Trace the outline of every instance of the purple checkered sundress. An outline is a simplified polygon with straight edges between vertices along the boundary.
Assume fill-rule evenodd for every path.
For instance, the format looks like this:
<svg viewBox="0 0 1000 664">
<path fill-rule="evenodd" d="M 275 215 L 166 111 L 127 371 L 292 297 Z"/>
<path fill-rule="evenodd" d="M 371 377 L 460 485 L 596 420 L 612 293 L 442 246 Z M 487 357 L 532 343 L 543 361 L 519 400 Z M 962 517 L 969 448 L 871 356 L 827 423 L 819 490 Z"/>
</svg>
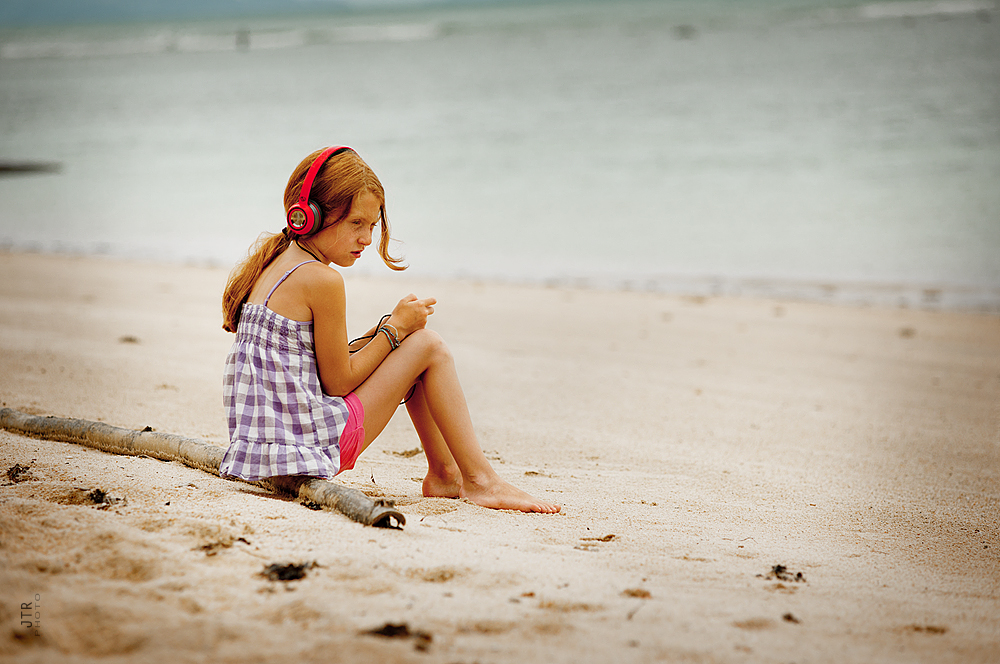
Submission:
<svg viewBox="0 0 1000 664">
<path fill-rule="evenodd" d="M 340 464 L 339 442 L 349 416 L 349 411 L 344 399 L 325 395 L 320 384 L 315 354 L 312 322 L 295 321 L 284 317 L 266 307 L 274 290 L 295 270 L 311 260 L 292 267 L 272 288 L 263 304 L 244 304 L 233 346 L 227 359 L 224 377 L 224 400 L 227 411 L 231 441 L 220 467 L 220 474 L 252 481 L 272 476 L 305 475 L 329 478 L 337 474 Z"/>
</svg>

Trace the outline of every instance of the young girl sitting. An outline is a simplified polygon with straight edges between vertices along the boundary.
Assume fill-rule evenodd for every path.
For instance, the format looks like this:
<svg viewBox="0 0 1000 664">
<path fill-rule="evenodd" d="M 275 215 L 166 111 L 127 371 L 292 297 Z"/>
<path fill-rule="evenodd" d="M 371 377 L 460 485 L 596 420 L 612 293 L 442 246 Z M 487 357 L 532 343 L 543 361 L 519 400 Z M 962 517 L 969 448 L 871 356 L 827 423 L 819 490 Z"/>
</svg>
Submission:
<svg viewBox="0 0 1000 664">
<path fill-rule="evenodd" d="M 372 242 L 374 227 L 381 227 L 377 252 L 391 270 L 405 269 L 389 253 L 389 232 L 383 187 L 370 167 L 352 149 L 341 146 L 314 152 L 293 171 L 285 190 L 286 226 L 281 233 L 263 237 L 230 276 L 223 297 L 224 329 L 237 334 L 226 364 L 224 387 L 231 442 L 220 468 L 221 474 L 251 480 L 280 476 L 332 477 L 353 467 L 356 460 L 385 427 L 402 399 L 410 395 L 405 405 L 426 454 L 429 469 L 422 485 L 423 496 L 464 498 L 484 507 L 548 513 L 559 512 L 560 506 L 533 497 L 502 480 L 488 462 L 477 439 L 450 352 L 440 336 L 425 327 L 436 300 L 408 295 L 361 340 L 347 341 L 345 281 L 329 264 L 350 268 Z"/>
</svg>

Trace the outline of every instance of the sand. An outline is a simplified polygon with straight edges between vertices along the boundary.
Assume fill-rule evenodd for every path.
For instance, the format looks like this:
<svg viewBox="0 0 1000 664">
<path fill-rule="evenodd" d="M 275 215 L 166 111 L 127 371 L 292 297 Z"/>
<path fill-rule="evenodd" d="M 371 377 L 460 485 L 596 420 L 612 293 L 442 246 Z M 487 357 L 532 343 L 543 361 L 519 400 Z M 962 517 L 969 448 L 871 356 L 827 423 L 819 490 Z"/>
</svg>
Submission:
<svg viewBox="0 0 1000 664">
<path fill-rule="evenodd" d="M 363 527 L 334 512 L 312 510 L 289 499 L 166 461 L 116 455 L 0 431 L 0 472 L 21 463 L 28 473 L 0 479 L 0 660 L 15 662 L 649 662 L 998 662 L 1000 646 L 1000 318 L 978 314 L 415 280 L 404 274 L 361 279 L 348 274 L 349 326 L 360 334 L 407 291 L 439 298 L 431 326 L 450 341 L 484 448 L 503 477 L 564 507 L 558 516 L 486 510 L 466 502 L 420 497 L 425 461 L 403 410 L 341 482 L 371 495 L 395 499 L 408 521 L 401 531 Z M 221 371 L 232 336 L 222 331 L 219 298 L 227 270 L 84 258 L 0 253 L 0 403 L 23 412 L 81 418 L 190 436 L 224 447 L 227 436 L 221 400 Z M 271 565 L 304 564 L 300 580 L 272 580 L 262 573 Z M 89 496 L 94 488 L 110 496 L 98 505 Z"/>
</svg>

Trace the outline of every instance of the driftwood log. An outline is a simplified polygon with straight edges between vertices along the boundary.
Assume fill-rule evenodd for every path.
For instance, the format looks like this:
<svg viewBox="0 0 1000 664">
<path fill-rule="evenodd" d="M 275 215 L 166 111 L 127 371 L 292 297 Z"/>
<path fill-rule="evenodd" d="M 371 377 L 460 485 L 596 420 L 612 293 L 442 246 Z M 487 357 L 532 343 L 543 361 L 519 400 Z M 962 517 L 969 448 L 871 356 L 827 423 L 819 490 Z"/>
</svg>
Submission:
<svg viewBox="0 0 1000 664">
<path fill-rule="evenodd" d="M 191 467 L 217 475 L 224 453 L 222 448 L 194 439 L 146 430 L 140 431 L 122 428 L 88 420 L 29 415 L 9 408 L 1 408 L 0 413 L 0 427 L 10 431 L 46 439 L 77 443 L 110 453 L 129 455 L 143 455 L 166 461 L 177 461 Z M 297 495 L 300 499 L 333 509 L 362 524 L 379 527 L 401 528 L 405 523 L 405 517 L 395 509 L 393 500 L 373 499 L 362 492 L 334 482 L 315 478 L 280 477 L 253 483 L 267 488 Z"/>
</svg>

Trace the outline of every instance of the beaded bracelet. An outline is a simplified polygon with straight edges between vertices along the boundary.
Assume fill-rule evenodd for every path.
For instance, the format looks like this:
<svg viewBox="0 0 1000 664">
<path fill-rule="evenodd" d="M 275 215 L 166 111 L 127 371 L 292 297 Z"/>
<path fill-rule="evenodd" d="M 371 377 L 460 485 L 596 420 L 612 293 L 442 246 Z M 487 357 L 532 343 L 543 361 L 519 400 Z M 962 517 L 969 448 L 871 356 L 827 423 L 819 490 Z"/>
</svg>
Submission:
<svg viewBox="0 0 1000 664">
<path fill-rule="evenodd" d="M 398 332 L 396 328 L 392 325 L 386 322 L 380 325 L 380 327 L 386 328 L 391 331 L 392 335 L 396 341 L 396 345 L 398 346 L 400 342 Z"/>
<path fill-rule="evenodd" d="M 390 352 L 394 350 L 399 347 L 399 343 L 395 336 L 390 331 L 387 326 L 384 326 L 379 328 L 376 334 L 380 333 L 384 333 L 390 345 Z"/>
</svg>

